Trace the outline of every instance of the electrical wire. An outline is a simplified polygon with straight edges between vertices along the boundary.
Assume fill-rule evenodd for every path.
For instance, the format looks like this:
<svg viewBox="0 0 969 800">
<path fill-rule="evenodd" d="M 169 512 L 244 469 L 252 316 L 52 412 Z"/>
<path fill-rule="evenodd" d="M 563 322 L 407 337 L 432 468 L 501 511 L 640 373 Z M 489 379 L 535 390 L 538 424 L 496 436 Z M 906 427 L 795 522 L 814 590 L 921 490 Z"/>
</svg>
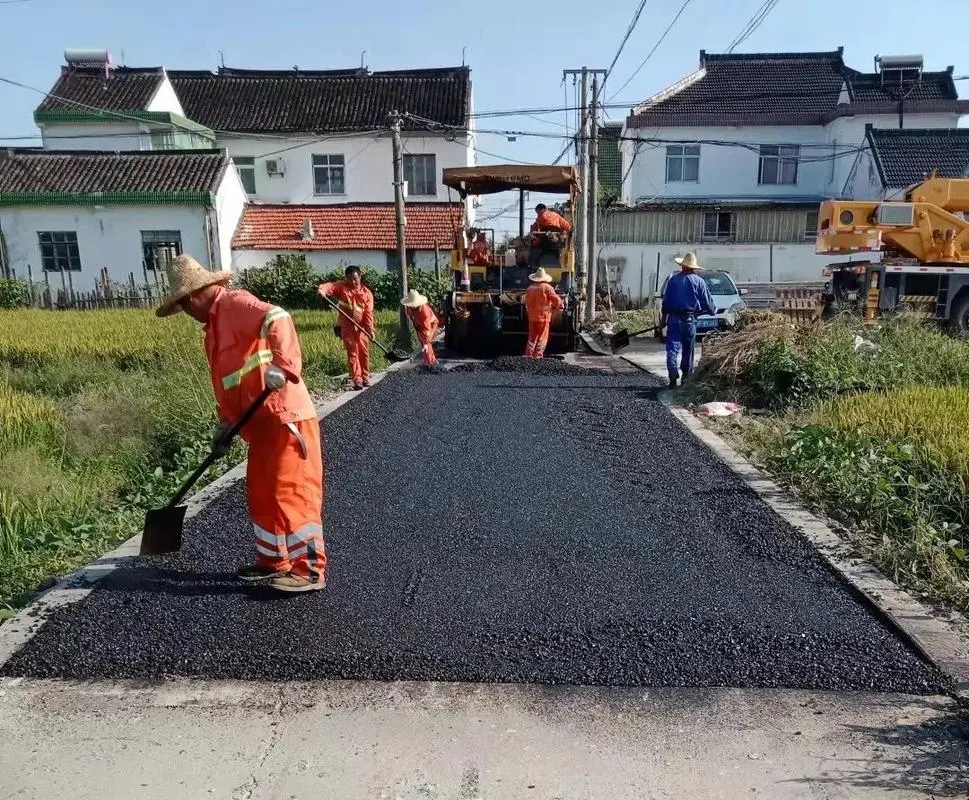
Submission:
<svg viewBox="0 0 969 800">
<path fill-rule="evenodd" d="M 641 0 L 636 11 L 618 48 L 606 72 L 603 82 L 603 87 L 611 74 L 624 48 L 635 29 L 638 23 L 647 2 L 647 0 Z"/>
<path fill-rule="evenodd" d="M 734 49 L 748 39 L 761 25 L 780 0 L 765 0 L 761 7 L 756 11 L 746 25 L 730 44 L 726 52 L 729 54 L 733 53 Z"/>
<path fill-rule="evenodd" d="M 686 9 L 692 0 L 685 0 L 676 14 L 656 43 L 647 55 L 626 81 L 609 100 L 614 100 L 616 96 L 626 88 L 632 80 L 636 77 L 659 47 L 665 39 L 679 18 Z"/>
</svg>

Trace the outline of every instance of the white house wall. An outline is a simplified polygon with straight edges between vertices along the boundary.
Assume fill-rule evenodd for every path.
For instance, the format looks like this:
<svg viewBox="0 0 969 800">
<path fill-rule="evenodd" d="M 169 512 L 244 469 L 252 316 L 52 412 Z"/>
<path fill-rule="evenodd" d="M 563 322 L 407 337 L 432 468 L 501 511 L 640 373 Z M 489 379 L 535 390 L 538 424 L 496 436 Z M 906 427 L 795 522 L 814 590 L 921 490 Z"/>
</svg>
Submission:
<svg viewBox="0 0 969 800">
<path fill-rule="evenodd" d="M 866 124 L 871 122 L 875 127 L 898 128 L 898 115 L 840 117 L 827 126 L 683 127 L 626 129 L 623 135 L 658 140 L 642 144 L 627 140 L 621 144 L 623 174 L 629 174 L 622 188 L 624 202 L 631 203 L 656 197 L 669 198 L 698 197 L 728 199 L 762 198 L 766 200 L 797 196 L 841 196 L 858 151 L 864 145 Z M 759 144 L 801 145 L 801 156 L 795 185 L 758 185 Z M 701 142 L 698 182 L 666 181 L 666 144 L 669 140 L 676 144 L 683 142 Z M 904 116 L 904 128 L 941 128 L 956 127 L 960 116 L 953 114 L 909 114 Z M 637 143 L 640 149 L 630 170 L 630 165 Z M 723 145 L 701 143 L 706 141 L 725 142 Z"/>
<path fill-rule="evenodd" d="M 232 269 L 239 271 L 252 267 L 261 267 L 280 254 L 304 255 L 309 265 L 322 273 L 352 265 L 367 267 L 380 271 L 387 269 L 387 255 L 386 251 L 348 250 L 297 251 L 271 250 L 250 250 L 234 250 L 232 254 Z M 419 250 L 414 253 L 415 268 L 428 272 L 433 272 L 435 264 L 435 252 L 431 250 Z M 442 273 L 446 274 L 449 269 L 449 251 L 441 249 L 439 262 Z"/>
<path fill-rule="evenodd" d="M 171 83 L 166 73 L 155 94 L 146 106 L 146 110 L 150 112 L 168 112 L 181 116 L 185 116 L 183 108 Z"/>
<path fill-rule="evenodd" d="M 45 123 L 40 126 L 44 149 L 49 150 L 137 151 L 142 150 L 150 150 L 150 135 L 143 131 L 141 124 L 137 122 L 125 123 Z"/>
<path fill-rule="evenodd" d="M 255 157 L 255 194 L 250 199 L 257 202 L 303 204 L 339 204 L 355 202 L 392 202 L 394 198 L 392 143 L 388 135 L 380 137 L 364 136 L 314 140 L 301 144 L 294 138 L 219 137 L 218 146 L 226 149 L 231 157 Z M 440 183 L 443 168 L 471 165 L 473 151 L 459 139 L 453 143 L 438 137 L 403 137 L 403 143 L 406 154 L 436 154 L 436 195 L 420 196 L 410 193 L 407 199 L 414 202 L 429 201 L 448 201 L 448 190 Z M 316 195 L 314 189 L 312 155 L 344 155 L 345 167 L 345 193 L 340 195 Z M 266 167 L 266 160 L 282 160 L 285 166 L 285 175 L 268 175 Z M 452 200 L 459 201 L 457 195 L 452 192 Z"/>
<path fill-rule="evenodd" d="M 73 231 L 77 234 L 81 271 L 70 273 L 74 289 L 80 291 L 92 290 L 103 266 L 107 267 L 111 281 L 128 282 L 130 273 L 134 273 L 136 284 L 143 284 L 141 230 L 176 230 L 180 232 L 183 252 L 190 253 L 204 266 L 217 268 L 219 264 L 210 264 L 205 240 L 204 213 L 203 207 L 130 206 L 41 208 L 24 206 L 3 208 L 0 212 L 0 226 L 5 236 L 11 266 L 19 277 L 27 277 L 29 264 L 35 281 L 43 281 L 38 232 Z M 50 273 L 51 288 L 59 287 L 61 278 L 59 273 Z"/>
<path fill-rule="evenodd" d="M 605 261 L 609 268 L 611 278 L 618 281 L 619 288 L 636 302 L 651 297 L 655 283 L 658 263 L 660 286 L 666 275 L 679 270 L 673 258 L 683 256 L 687 250 L 693 250 L 703 268 L 727 270 L 736 282 L 818 282 L 824 280 L 821 273 L 824 266 L 839 259 L 830 255 L 816 255 L 814 243 L 782 245 L 701 245 L 693 246 L 622 244 L 607 245 L 599 250 L 599 264 Z"/>
<path fill-rule="evenodd" d="M 217 224 L 217 234 L 220 264 L 230 266 L 233 261 L 232 240 L 245 208 L 247 200 L 245 190 L 235 169 L 230 165 L 226 170 L 217 190 L 215 207 Z"/>
</svg>

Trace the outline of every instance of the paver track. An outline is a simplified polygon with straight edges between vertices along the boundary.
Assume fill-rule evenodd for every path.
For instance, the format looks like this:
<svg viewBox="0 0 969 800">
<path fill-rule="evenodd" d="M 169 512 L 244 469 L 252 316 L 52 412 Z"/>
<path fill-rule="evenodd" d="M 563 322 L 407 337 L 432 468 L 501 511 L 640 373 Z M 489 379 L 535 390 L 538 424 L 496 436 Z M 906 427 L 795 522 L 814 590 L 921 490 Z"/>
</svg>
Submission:
<svg viewBox="0 0 969 800">
<path fill-rule="evenodd" d="M 945 689 L 945 680 L 895 636 L 830 573 L 815 552 L 675 420 L 655 397 L 657 382 L 648 376 L 595 374 L 550 361 L 526 375 L 508 358 L 498 370 L 475 367 L 444 375 L 396 373 L 326 418 L 328 589 L 322 593 L 283 598 L 236 584 L 231 573 L 250 556 L 242 486 L 229 490 L 190 523 L 181 554 L 121 566 L 82 602 L 56 611 L 39 632 L 2 670 L 2 674 L 90 679 L 180 676 L 271 680 L 333 678 L 529 682 L 608 685 L 791 687 L 935 693 Z"/>
</svg>

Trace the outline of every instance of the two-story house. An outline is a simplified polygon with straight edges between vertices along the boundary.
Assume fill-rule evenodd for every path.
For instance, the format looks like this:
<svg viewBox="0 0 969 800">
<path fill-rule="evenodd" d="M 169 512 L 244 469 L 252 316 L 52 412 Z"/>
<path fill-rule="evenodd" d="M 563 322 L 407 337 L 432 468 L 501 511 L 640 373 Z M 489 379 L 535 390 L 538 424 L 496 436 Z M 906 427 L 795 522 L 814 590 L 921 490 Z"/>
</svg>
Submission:
<svg viewBox="0 0 969 800">
<path fill-rule="evenodd" d="M 700 69 L 630 110 L 622 135 L 622 202 L 601 212 L 599 261 L 633 298 L 650 293 L 675 265 L 671 259 L 693 249 L 704 266 L 729 270 L 738 281 L 819 281 L 825 258 L 814 253 L 818 205 L 824 198 L 850 196 L 860 156 L 870 146 L 869 129 L 953 129 L 969 110 L 969 101 L 958 99 L 951 68 L 936 72 L 923 71 L 920 57 L 876 60 L 876 72 L 864 73 L 846 66 L 842 48 L 829 52 L 715 55 L 700 51 Z"/>
<path fill-rule="evenodd" d="M 440 182 L 443 168 L 474 164 L 470 70 L 466 67 L 372 72 L 364 68 L 332 71 L 221 69 L 215 72 L 113 66 L 107 51 L 68 51 L 59 78 L 34 114 L 43 139 L 43 150 L 29 149 L 32 160 L 57 159 L 64 172 L 91 163 L 91 153 L 100 154 L 103 161 L 148 157 L 138 192 L 155 198 L 174 187 L 194 156 L 206 151 L 232 160 L 232 189 L 210 195 L 212 222 L 206 230 L 229 231 L 230 246 L 198 247 L 194 234 L 166 227 L 167 239 L 161 255 L 189 250 L 210 267 L 240 269 L 265 263 L 278 253 L 299 252 L 320 270 L 355 263 L 381 269 L 397 266 L 391 125 L 391 112 L 402 113 L 403 174 L 406 196 L 406 241 L 408 261 L 431 269 L 437 246 L 446 254 L 464 207 Z M 27 265 L 68 264 L 75 286 L 87 287 L 105 266 L 115 280 L 158 266 L 158 258 L 133 259 L 130 249 L 115 238 L 120 227 L 109 221 L 124 209 L 128 225 L 150 233 L 164 228 L 153 204 L 143 203 L 134 215 L 98 193 L 114 191 L 112 180 L 93 173 L 85 183 L 90 201 L 82 214 L 77 197 L 66 198 L 62 189 L 45 194 L 47 207 L 70 211 L 55 234 L 71 243 L 67 259 L 46 258 L 36 206 L 16 203 L 25 183 L 5 185 L 0 171 L 0 235 L 6 239 L 7 267 L 25 275 Z"/>
</svg>

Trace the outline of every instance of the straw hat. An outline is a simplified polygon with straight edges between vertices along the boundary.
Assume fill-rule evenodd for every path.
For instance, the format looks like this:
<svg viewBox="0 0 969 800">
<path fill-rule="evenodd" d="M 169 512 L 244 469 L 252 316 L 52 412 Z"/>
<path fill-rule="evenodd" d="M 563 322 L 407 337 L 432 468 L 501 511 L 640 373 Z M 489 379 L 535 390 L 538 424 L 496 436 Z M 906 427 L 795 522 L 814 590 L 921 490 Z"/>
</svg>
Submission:
<svg viewBox="0 0 969 800">
<path fill-rule="evenodd" d="M 191 294 L 212 285 L 225 285 L 233 279 L 233 273 L 228 270 L 214 272 L 204 268 L 191 256 L 182 254 L 171 260 L 166 266 L 169 288 L 169 293 L 156 311 L 157 316 L 166 317 L 180 312 L 178 303 Z"/>
<path fill-rule="evenodd" d="M 411 308 L 417 308 L 428 303 L 428 298 L 416 290 L 414 289 L 410 289 L 405 297 L 401 298 L 401 304 L 406 307 Z"/>
<path fill-rule="evenodd" d="M 540 267 L 537 271 L 529 275 L 529 280 L 535 282 L 552 282 L 552 278 L 546 271 L 544 267 Z"/>
<path fill-rule="evenodd" d="M 679 265 L 686 268 L 696 270 L 700 270 L 701 268 L 696 259 L 695 253 L 689 251 L 685 256 L 681 258 L 678 257 L 673 260 Z"/>
</svg>

